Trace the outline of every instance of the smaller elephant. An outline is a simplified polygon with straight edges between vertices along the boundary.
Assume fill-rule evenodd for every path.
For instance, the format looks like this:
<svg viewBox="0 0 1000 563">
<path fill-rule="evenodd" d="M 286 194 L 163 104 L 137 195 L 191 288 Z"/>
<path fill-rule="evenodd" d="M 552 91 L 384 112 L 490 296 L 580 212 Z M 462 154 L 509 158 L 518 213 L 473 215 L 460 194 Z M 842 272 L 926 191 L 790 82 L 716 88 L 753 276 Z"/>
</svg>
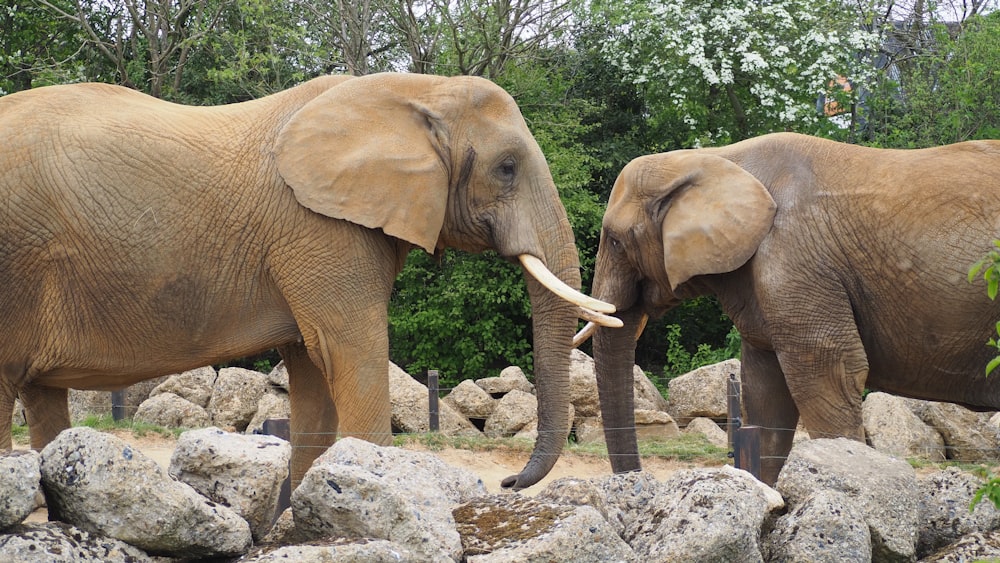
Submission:
<svg viewBox="0 0 1000 563">
<path fill-rule="evenodd" d="M 618 472 L 639 469 L 633 414 L 632 379 L 636 332 L 647 315 L 656 318 L 685 299 L 714 294 L 742 336 L 743 422 L 762 427 L 762 481 L 774 484 L 792 443 L 793 432 L 800 418 L 813 437 L 848 437 L 864 441 L 860 403 L 865 388 L 920 399 L 951 402 L 979 410 L 1000 410 L 1000 376 L 986 377 L 983 370 L 995 351 L 985 346 L 1000 320 L 1000 303 L 989 300 L 984 287 L 968 283 L 967 272 L 1000 235 L 1000 141 L 978 141 L 918 150 L 888 150 L 849 145 L 796 134 L 776 133 L 718 148 L 677 151 L 640 157 L 625 166 L 614 185 L 603 221 L 593 287 L 594 295 L 617 306 L 625 329 L 596 328 L 594 351 L 602 412 L 613 469 Z"/>
</svg>

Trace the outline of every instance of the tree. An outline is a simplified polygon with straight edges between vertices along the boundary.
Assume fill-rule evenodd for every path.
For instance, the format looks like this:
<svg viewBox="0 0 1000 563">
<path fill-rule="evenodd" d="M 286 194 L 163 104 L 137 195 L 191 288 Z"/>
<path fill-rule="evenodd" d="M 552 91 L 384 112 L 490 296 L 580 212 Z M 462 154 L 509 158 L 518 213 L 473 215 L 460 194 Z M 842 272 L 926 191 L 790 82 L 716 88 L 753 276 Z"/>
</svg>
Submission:
<svg viewBox="0 0 1000 563">
<path fill-rule="evenodd" d="M 52 17 L 48 10 L 35 3 L 25 4 L 16 0 L 0 0 L 0 56 L 0 95 L 28 89 L 34 86 L 79 80 L 83 67 L 75 29 L 70 22 Z"/>
<path fill-rule="evenodd" d="M 858 16 L 842 4 L 793 0 L 719 2 L 715 0 L 626 0 L 622 2 L 594 2 L 593 17 L 606 21 L 611 32 L 603 47 L 612 63 L 619 67 L 630 82 L 645 85 L 653 123 L 672 134 L 669 148 L 722 144 L 777 130 L 819 131 L 833 128 L 816 113 L 816 98 L 840 75 L 857 80 L 865 78 L 859 54 L 871 52 L 876 35 L 858 29 Z"/>
</svg>

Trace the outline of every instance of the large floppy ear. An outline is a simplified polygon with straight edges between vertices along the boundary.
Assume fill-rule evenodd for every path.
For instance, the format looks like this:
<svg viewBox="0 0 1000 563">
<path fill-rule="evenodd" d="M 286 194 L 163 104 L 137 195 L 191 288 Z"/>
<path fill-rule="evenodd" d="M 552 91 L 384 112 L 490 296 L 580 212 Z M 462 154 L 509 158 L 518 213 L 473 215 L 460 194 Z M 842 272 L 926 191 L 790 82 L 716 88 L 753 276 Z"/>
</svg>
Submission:
<svg viewBox="0 0 1000 563">
<path fill-rule="evenodd" d="M 275 148 L 278 171 L 300 204 L 320 214 L 383 230 L 387 234 L 410 242 L 433 253 L 444 221 L 449 186 L 448 133 L 443 119 L 418 100 L 443 79 L 435 77 L 394 74 L 378 74 L 356 78 L 331 88 L 302 107 L 279 132 Z"/>
<path fill-rule="evenodd" d="M 652 213 L 658 214 L 661 225 L 665 269 L 672 289 L 697 275 L 723 273 L 737 269 L 750 259 L 771 228 L 776 211 L 776 204 L 766 188 L 752 175 L 730 161 L 720 157 L 692 152 L 681 155 L 680 169 L 685 172 L 675 180 L 677 184 L 652 205 Z"/>
</svg>

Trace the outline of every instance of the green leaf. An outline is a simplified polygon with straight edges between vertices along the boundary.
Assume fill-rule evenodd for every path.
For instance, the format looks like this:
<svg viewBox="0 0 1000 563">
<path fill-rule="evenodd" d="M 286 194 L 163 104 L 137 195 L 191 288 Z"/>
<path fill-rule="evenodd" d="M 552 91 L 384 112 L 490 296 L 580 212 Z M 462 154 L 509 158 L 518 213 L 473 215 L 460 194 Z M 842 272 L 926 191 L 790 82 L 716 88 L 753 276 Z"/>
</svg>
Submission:
<svg viewBox="0 0 1000 563">
<path fill-rule="evenodd" d="M 995 369 L 1000 365 L 1000 357 L 996 357 L 989 362 L 986 367 L 985 371 L 987 376 Z"/>
</svg>

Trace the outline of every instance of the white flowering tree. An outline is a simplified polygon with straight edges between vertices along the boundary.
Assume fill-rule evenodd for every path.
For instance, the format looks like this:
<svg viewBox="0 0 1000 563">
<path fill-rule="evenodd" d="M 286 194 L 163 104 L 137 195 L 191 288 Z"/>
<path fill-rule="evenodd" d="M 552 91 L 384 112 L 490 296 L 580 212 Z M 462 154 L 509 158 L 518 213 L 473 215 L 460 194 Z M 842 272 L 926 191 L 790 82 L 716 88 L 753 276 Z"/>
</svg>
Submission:
<svg viewBox="0 0 1000 563">
<path fill-rule="evenodd" d="M 846 77 L 853 85 L 865 80 L 871 66 L 866 60 L 877 46 L 877 34 L 862 29 L 863 19 L 857 4 L 803 0 L 617 0 L 591 3 L 587 17 L 605 22 L 610 33 L 602 48 L 608 60 L 622 70 L 627 79 L 645 88 L 652 121 L 671 134 L 668 143 L 691 146 L 725 143 L 772 131 L 791 130 L 829 133 L 835 126 L 816 108 L 820 94 L 832 95 L 842 109 L 849 109 L 858 88 L 847 89 L 836 79 Z"/>
</svg>

